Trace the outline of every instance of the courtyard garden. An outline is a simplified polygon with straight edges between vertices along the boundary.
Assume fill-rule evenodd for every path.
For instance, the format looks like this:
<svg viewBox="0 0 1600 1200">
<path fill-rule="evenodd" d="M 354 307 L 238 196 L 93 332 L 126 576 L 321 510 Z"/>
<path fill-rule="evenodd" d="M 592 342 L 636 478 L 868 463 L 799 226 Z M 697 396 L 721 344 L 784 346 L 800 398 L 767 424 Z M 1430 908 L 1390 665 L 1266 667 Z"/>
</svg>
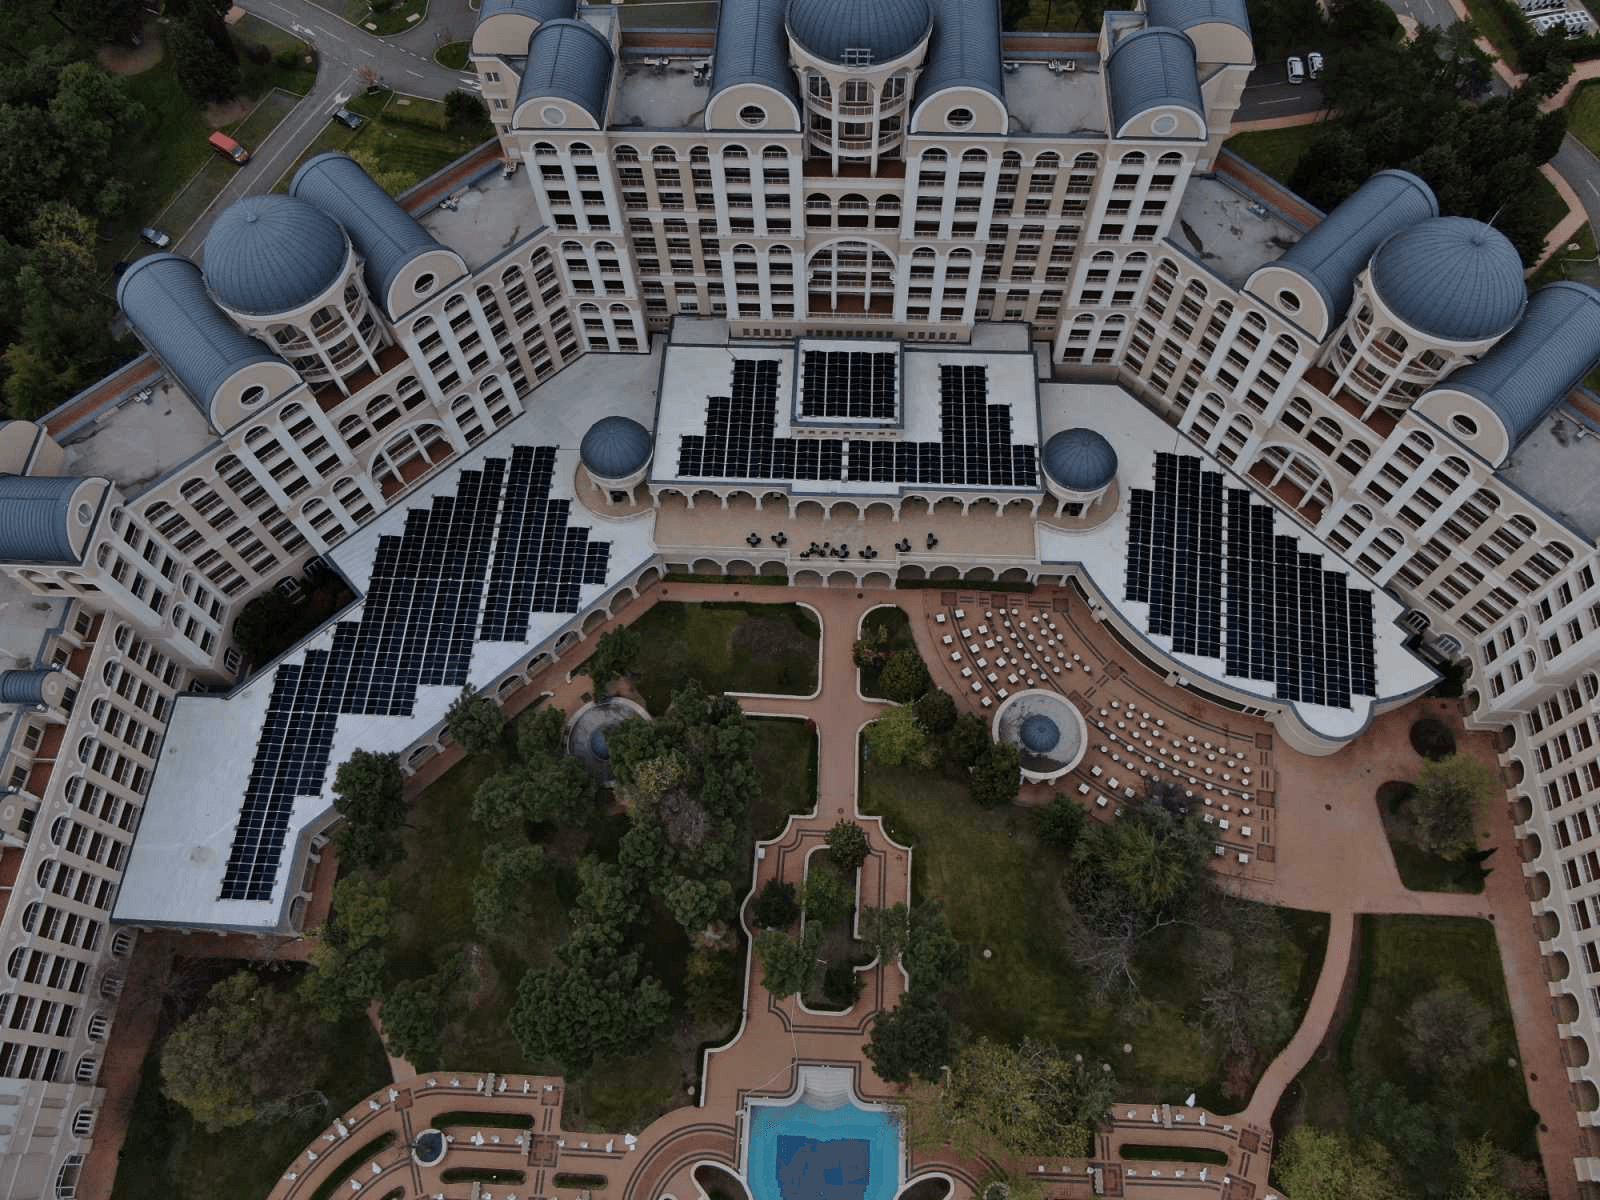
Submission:
<svg viewBox="0 0 1600 1200">
<path fill-rule="evenodd" d="M 859 677 L 860 691 L 865 696 L 875 698 L 892 698 L 882 687 L 882 675 L 891 660 L 900 655 L 902 664 L 913 658 L 922 666 L 907 615 L 899 606 L 883 606 L 868 612 L 862 624 L 856 657 L 860 673 Z M 921 672 L 925 681 L 916 692 L 927 690 L 925 665 Z M 902 667 L 891 672 L 891 684 L 895 683 L 894 674 L 904 673 Z"/>
<path fill-rule="evenodd" d="M 1341 1144 L 1347 1168 L 1387 1177 L 1390 1190 L 1370 1193 L 1381 1199 L 1469 1194 L 1451 1190 L 1469 1177 L 1486 1178 L 1506 1190 L 1470 1194 L 1519 1197 L 1546 1195 L 1539 1174 L 1536 1129 L 1539 1118 L 1529 1106 L 1493 925 L 1477 919 L 1399 915 L 1359 917 L 1357 969 L 1323 1047 L 1286 1093 L 1273 1122 L 1283 1147 L 1303 1139 L 1322 1154 Z M 1274 1181 L 1292 1195 L 1301 1156 L 1290 1150 L 1286 1175 L 1275 1160 Z"/>
<path fill-rule="evenodd" d="M 1402 882 L 1411 890 L 1482 893 L 1488 870 L 1483 865 L 1494 853 L 1480 848 L 1482 825 L 1486 807 L 1501 790 L 1495 771 L 1469 753 L 1456 753 L 1456 737 L 1450 725 L 1438 716 L 1426 715 L 1412 723 L 1408 738 L 1418 757 L 1418 769 L 1410 780 L 1389 780 L 1378 787 L 1376 798 L 1384 828 Z"/>
<path fill-rule="evenodd" d="M 813 613 L 797 604 L 694 603 L 659 601 L 630 626 L 639 637 L 639 649 L 627 674 L 652 715 L 664 711 L 675 689 L 692 678 L 708 691 L 727 691 L 810 696 L 818 687 L 820 627 Z"/>
</svg>

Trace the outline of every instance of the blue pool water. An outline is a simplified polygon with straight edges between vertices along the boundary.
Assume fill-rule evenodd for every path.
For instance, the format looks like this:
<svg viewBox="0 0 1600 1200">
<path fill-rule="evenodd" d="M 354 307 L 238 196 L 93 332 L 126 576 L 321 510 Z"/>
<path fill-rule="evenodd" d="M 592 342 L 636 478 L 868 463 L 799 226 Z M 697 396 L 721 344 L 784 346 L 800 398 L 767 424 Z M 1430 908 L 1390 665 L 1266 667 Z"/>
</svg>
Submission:
<svg viewBox="0 0 1600 1200">
<path fill-rule="evenodd" d="M 747 1178 L 754 1200 L 891 1200 L 899 1188 L 901 1171 L 899 1130 L 884 1110 L 864 1110 L 851 1103 L 825 1110 L 801 1104 L 751 1106 Z"/>
</svg>

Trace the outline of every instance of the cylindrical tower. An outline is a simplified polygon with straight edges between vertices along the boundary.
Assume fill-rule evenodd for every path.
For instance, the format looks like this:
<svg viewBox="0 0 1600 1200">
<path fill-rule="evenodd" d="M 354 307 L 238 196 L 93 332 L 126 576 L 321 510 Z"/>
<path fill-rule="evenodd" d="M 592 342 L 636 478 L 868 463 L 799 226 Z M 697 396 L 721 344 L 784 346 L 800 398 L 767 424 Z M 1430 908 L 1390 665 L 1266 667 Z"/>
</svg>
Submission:
<svg viewBox="0 0 1600 1200">
<path fill-rule="evenodd" d="M 1480 221 L 1461 217 L 1438 217 L 1421 222 L 1383 241 L 1356 282 L 1352 311 L 1330 344 L 1325 365 L 1337 375 L 1337 384 L 1368 402 L 1395 408 L 1407 407 L 1451 370 L 1478 358 L 1515 325 L 1527 300 L 1522 265 L 1517 251 L 1501 233 Z"/>
<path fill-rule="evenodd" d="M 1101 434 L 1086 428 L 1072 428 L 1058 432 L 1047 441 L 1041 452 L 1041 463 L 1048 492 L 1056 501 L 1055 517 L 1077 519 L 1091 515 L 1097 507 L 1104 506 L 1106 516 L 1115 506 L 1114 487 L 1118 465 L 1118 457 L 1113 447 Z"/>
<path fill-rule="evenodd" d="M 879 158 L 897 155 L 904 140 L 910 97 L 924 61 L 933 24 L 928 0 L 791 0 L 785 18 L 792 64 L 797 73 L 804 105 L 807 142 L 814 151 L 831 157 L 836 168 L 841 161 L 876 163 Z"/>
<path fill-rule="evenodd" d="M 244 198 L 222 214 L 206 238 L 203 266 L 204 281 L 213 298 L 243 329 L 267 342 L 312 385 L 333 382 L 343 387 L 344 380 L 364 368 L 379 372 L 376 356 L 387 336 L 367 293 L 358 256 L 340 224 L 305 200 L 270 194 Z"/>
</svg>

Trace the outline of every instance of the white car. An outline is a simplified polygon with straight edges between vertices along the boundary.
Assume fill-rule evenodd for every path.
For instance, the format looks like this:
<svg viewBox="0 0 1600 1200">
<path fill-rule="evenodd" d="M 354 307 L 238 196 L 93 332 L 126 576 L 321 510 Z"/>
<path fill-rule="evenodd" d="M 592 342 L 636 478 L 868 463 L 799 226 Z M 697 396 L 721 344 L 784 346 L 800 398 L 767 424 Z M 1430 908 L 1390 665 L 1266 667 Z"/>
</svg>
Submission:
<svg viewBox="0 0 1600 1200">
<path fill-rule="evenodd" d="M 1324 58 L 1320 52 L 1313 51 L 1308 53 L 1307 58 L 1309 78 L 1315 80 L 1319 78 L 1324 68 Z"/>
<path fill-rule="evenodd" d="M 1287 60 L 1287 77 L 1290 84 L 1301 84 L 1305 81 L 1306 75 L 1304 63 L 1298 56 L 1290 56 Z"/>
</svg>

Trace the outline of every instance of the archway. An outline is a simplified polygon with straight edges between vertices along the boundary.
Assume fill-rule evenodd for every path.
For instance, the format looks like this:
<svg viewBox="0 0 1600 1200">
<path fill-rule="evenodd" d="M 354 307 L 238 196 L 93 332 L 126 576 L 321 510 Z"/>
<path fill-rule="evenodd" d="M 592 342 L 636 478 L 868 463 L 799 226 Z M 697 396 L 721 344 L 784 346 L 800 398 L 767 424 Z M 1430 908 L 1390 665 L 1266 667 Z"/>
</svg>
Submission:
<svg viewBox="0 0 1600 1200">
<path fill-rule="evenodd" d="M 857 577 L 852 572 L 841 570 L 835 570 L 828 576 L 827 585 L 831 587 L 841 587 L 848 588 L 857 586 Z"/>
</svg>

